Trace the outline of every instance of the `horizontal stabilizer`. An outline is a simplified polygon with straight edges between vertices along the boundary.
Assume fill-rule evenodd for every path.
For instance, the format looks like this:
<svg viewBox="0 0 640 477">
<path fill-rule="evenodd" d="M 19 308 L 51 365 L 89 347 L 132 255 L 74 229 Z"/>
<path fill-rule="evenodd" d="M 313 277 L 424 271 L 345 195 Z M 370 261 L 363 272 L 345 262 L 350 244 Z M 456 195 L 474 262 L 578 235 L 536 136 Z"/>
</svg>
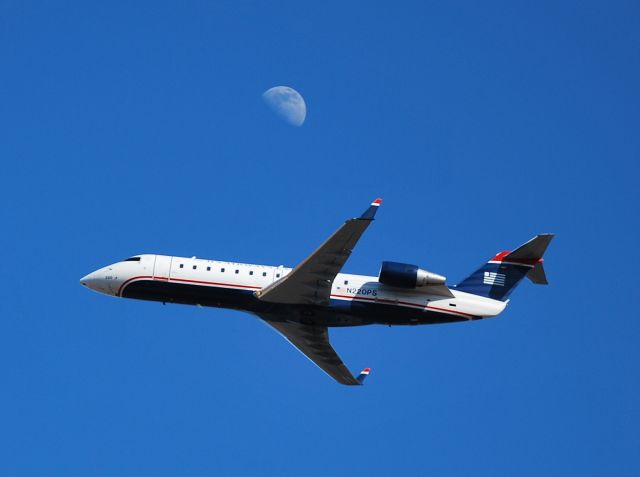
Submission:
<svg viewBox="0 0 640 477">
<path fill-rule="evenodd" d="M 521 261 L 523 262 L 536 261 L 542 258 L 549 244 L 554 237 L 554 234 L 539 234 L 527 242 L 508 254 L 502 259 L 505 261 L 510 261 L 514 262 Z"/>
</svg>

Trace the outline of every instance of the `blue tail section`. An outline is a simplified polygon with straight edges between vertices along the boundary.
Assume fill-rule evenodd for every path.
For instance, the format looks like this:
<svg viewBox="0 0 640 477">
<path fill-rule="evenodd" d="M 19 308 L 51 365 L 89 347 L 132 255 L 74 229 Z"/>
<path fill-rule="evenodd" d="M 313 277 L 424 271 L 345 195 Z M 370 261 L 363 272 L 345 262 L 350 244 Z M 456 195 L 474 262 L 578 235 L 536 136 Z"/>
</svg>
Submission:
<svg viewBox="0 0 640 477">
<path fill-rule="evenodd" d="M 457 285 L 454 289 L 469 293 L 503 301 L 507 300 L 510 294 L 531 269 L 531 267 L 526 265 L 507 265 L 489 261 Z"/>
<path fill-rule="evenodd" d="M 454 289 L 498 300 L 505 301 L 524 277 L 528 276 L 533 283 L 542 284 L 548 284 L 542 263 L 542 257 L 547 247 L 553 238 L 553 234 L 542 234 L 535 237 L 512 252 L 508 251 L 499 253 L 455 287 Z"/>
</svg>

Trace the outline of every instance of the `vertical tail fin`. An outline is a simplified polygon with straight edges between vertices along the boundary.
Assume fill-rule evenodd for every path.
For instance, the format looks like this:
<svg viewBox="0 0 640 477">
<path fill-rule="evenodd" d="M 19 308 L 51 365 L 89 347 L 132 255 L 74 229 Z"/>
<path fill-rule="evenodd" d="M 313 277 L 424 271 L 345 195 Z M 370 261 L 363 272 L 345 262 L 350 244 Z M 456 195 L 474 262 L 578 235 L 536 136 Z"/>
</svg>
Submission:
<svg viewBox="0 0 640 477">
<path fill-rule="evenodd" d="M 504 301 L 526 275 L 534 284 L 548 284 L 543 265 L 543 256 L 554 235 L 550 234 L 539 234 L 513 251 L 506 251 L 498 254 L 464 280 L 457 285 L 455 289 L 462 291 Z"/>
</svg>

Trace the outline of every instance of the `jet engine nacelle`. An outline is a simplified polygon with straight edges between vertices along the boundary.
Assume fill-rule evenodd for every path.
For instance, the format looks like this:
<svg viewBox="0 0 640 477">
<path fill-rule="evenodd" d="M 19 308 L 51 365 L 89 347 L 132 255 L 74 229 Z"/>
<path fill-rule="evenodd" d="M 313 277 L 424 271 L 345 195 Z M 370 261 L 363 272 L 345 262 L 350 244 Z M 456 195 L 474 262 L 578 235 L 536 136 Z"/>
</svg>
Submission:
<svg viewBox="0 0 640 477">
<path fill-rule="evenodd" d="M 379 282 L 389 286 L 404 288 L 413 288 L 431 285 L 441 285 L 445 283 L 446 277 L 419 268 L 414 265 L 394 262 L 384 261 L 379 274 Z"/>
</svg>

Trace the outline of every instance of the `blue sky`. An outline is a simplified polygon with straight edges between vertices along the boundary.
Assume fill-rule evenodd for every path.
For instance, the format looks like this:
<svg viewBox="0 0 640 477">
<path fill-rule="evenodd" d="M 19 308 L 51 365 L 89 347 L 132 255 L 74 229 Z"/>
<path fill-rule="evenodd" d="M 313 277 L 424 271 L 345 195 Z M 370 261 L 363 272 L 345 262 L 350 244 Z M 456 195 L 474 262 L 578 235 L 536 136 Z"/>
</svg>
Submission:
<svg viewBox="0 0 640 477">
<path fill-rule="evenodd" d="M 3 268 L 0 308 L 0 475 L 471 475 L 637 475 L 640 417 L 637 287 L 639 109 L 639 10 L 637 2 L 447 2 L 443 5 L 420 2 L 135 2 L 3 2 L 0 6 L 0 140 Z M 271 330 L 248 315 L 225 310 L 160 305 L 101 296 L 79 286 L 78 278 L 99 267 L 137 253 L 158 253 L 294 266 L 342 223 L 380 195 L 386 202 L 344 270 L 375 275 L 382 260 L 408 261 L 458 281 L 497 251 L 515 247 L 540 231 L 559 234 L 545 257 L 550 286 L 521 285 L 503 316 L 487 321 L 423 327 L 362 327 L 332 331 L 332 342 L 350 368 L 374 367 L 366 386 L 356 389 L 337 386 Z M 305 96 L 309 114 L 302 128 L 291 127 L 266 107 L 260 95 L 274 85 L 293 86 Z"/>
</svg>

